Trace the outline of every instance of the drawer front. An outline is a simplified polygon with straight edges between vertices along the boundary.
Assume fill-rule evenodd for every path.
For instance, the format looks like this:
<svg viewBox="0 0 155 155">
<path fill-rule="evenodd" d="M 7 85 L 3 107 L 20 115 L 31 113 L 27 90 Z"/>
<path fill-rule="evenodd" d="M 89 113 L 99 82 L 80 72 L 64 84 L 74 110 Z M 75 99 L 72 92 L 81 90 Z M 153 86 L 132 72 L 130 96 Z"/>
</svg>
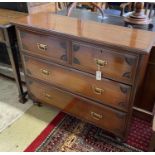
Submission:
<svg viewBox="0 0 155 155">
<path fill-rule="evenodd" d="M 129 55 L 124 53 L 122 54 L 105 49 L 97 48 L 92 46 L 80 44 L 78 43 L 73 43 L 72 45 L 72 49 L 73 55 L 72 60 L 73 66 L 82 70 L 87 71 L 91 73 L 95 74 L 97 69 L 101 70 L 103 76 L 116 80 L 127 83 L 132 84 L 132 83 L 134 79 L 138 58 L 136 55 Z"/>
<path fill-rule="evenodd" d="M 86 74 L 69 69 L 65 67 L 62 68 L 62 66 L 51 64 L 51 65 L 41 61 L 37 59 L 31 58 L 27 56 L 25 56 L 25 60 L 26 74 L 28 75 L 47 82 L 57 86 L 60 87 L 77 94 L 108 105 L 111 106 L 127 111 L 128 107 L 129 97 L 130 97 L 131 87 L 116 82 L 110 81 L 112 80 L 103 79 L 100 81 L 95 80 L 95 76 L 89 76 Z"/>
<path fill-rule="evenodd" d="M 26 31 L 21 31 L 23 30 L 19 31 L 21 43 L 21 50 L 25 50 L 24 51 L 29 53 L 34 54 L 37 56 L 41 56 L 39 57 L 43 58 L 51 59 L 58 62 L 65 63 L 67 62 L 67 41 L 52 37 L 45 35 L 44 35 L 37 33 Z"/>
<path fill-rule="evenodd" d="M 104 128 L 118 135 L 122 136 L 124 133 L 126 118 L 126 113 L 114 110 L 110 108 L 105 108 L 107 107 L 98 104 L 90 103 L 80 100 L 65 92 L 61 90 L 55 88 L 48 85 L 36 82 L 30 79 L 28 81 L 30 95 L 37 100 L 41 102 L 50 104 L 59 108 L 66 112 L 92 123 L 102 128 Z"/>
<path fill-rule="evenodd" d="M 5 41 L 4 34 L 2 29 L 0 29 L 0 41 L 3 42 Z"/>
</svg>

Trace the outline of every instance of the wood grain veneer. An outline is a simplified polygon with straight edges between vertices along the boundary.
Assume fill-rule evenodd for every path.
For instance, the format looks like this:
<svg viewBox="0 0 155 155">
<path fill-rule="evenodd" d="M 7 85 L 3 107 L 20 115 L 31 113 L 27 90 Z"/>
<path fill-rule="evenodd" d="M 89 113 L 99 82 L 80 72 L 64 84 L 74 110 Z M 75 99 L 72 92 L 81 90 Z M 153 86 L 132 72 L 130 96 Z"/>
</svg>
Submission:
<svg viewBox="0 0 155 155">
<path fill-rule="evenodd" d="M 118 26 L 116 26 L 108 24 L 101 24 L 96 22 L 90 21 L 85 21 L 78 19 L 70 17 L 63 16 L 50 13 L 37 13 L 39 14 L 35 14 L 23 17 L 16 20 L 12 20 L 12 23 L 19 25 L 25 26 L 30 28 L 33 27 L 39 29 L 48 31 L 59 34 L 63 34 L 67 35 L 71 37 L 77 37 L 81 39 L 88 39 L 91 41 L 93 41 L 101 43 L 106 43 L 111 45 L 120 46 L 133 49 L 134 49 L 138 50 L 133 52 L 143 52 L 149 51 L 153 44 L 155 40 L 155 33 L 136 29 L 131 29 Z"/>
<path fill-rule="evenodd" d="M 10 20 L 11 20 L 21 17 L 28 15 L 25 13 L 15 11 L 6 9 L 0 9 L 0 27 L 4 27 L 10 24 Z"/>
<path fill-rule="evenodd" d="M 131 83 L 132 85 L 135 74 L 135 73 L 137 66 L 138 59 L 138 55 L 131 55 L 125 51 L 124 50 L 122 54 L 121 52 L 108 48 L 110 49 L 106 49 L 105 47 L 98 48 L 100 47 L 95 47 L 91 45 L 87 44 L 84 44 L 84 45 L 77 42 L 75 44 L 73 41 L 72 46 L 72 56 L 73 66 L 75 66 L 75 68 L 86 71 L 90 71 L 89 72 L 94 74 L 95 72 L 98 68 L 98 62 L 102 61 L 103 65 L 101 65 L 100 69 L 105 77 L 109 77 L 110 78 L 119 80 L 120 82 Z M 85 63 L 86 61 L 87 58 L 87 63 Z M 105 62 L 105 63 L 103 62 L 104 60 Z"/>
<path fill-rule="evenodd" d="M 127 114 L 123 112 L 120 112 L 110 108 L 108 108 L 102 105 L 93 103 L 94 104 L 84 101 L 80 100 L 72 95 L 68 94 L 63 91 L 47 85 L 36 81 L 30 78 L 28 78 L 29 88 L 29 92 L 32 99 L 36 101 L 41 101 L 39 102 L 50 104 L 63 110 L 63 111 L 68 113 L 74 115 L 79 118 L 82 118 L 82 120 L 88 121 L 96 125 L 96 124 L 101 127 L 103 127 L 113 133 L 117 133 L 118 136 L 122 137 L 123 134 L 124 136 L 125 121 L 126 123 Z M 112 119 L 114 123 L 109 123 Z"/>
<path fill-rule="evenodd" d="M 133 103 L 141 97 L 141 91 L 146 69 L 148 65 L 150 51 L 155 41 L 155 37 L 154 33 L 146 31 L 124 28 L 117 26 L 88 21 L 46 13 L 30 15 L 11 22 L 16 25 L 18 40 L 24 68 L 29 95 L 34 101 L 51 104 L 72 115 L 85 120 L 109 131 L 121 138 L 125 140 L 127 136 L 132 112 Z M 95 74 L 96 70 L 100 70 L 102 73 L 102 77 L 99 81 L 95 79 Z"/>
<path fill-rule="evenodd" d="M 50 59 L 54 61 L 59 61 L 63 63 L 64 61 L 64 64 L 67 60 L 67 50 L 68 42 L 66 40 L 49 36 L 50 35 L 37 34 L 27 31 L 20 31 L 20 33 L 22 49 L 23 50 L 28 53 L 34 54 L 43 58 Z"/>
<path fill-rule="evenodd" d="M 115 107 L 123 110 L 128 111 L 130 94 L 131 94 L 131 87 L 123 84 L 106 79 L 103 78 L 102 81 L 97 81 L 94 76 L 89 76 L 85 74 L 80 73 L 75 70 L 68 70 L 68 68 L 62 67 L 58 65 L 52 64 L 48 64 L 42 61 L 36 60 L 36 59 L 25 56 L 24 60 L 25 64 L 26 74 L 30 76 L 41 80 L 49 83 L 53 85 L 56 85 L 69 91 L 84 96 L 93 100 L 99 101 L 100 103 Z"/>
</svg>

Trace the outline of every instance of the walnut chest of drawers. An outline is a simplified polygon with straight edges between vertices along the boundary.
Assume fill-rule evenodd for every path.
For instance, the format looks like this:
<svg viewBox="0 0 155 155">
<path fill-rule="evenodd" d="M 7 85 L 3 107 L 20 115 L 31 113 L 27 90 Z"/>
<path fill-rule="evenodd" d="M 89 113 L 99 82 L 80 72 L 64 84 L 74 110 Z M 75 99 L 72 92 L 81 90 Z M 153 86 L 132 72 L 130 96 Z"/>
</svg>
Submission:
<svg viewBox="0 0 155 155">
<path fill-rule="evenodd" d="M 17 35 L 25 73 L 27 87 L 29 96 L 35 101 L 38 102 L 50 104 L 59 108 L 65 112 L 83 120 L 87 121 L 112 133 L 121 139 L 125 139 L 127 135 L 132 111 L 132 107 L 136 97 L 138 97 L 138 93 L 141 86 L 147 65 L 150 50 L 154 42 L 154 34 L 145 31 L 129 29 L 111 25 L 97 23 L 89 21 L 83 21 L 78 19 L 45 13 L 40 14 L 35 14 L 13 21 L 16 26 Z M 101 79 L 96 81 L 96 71 L 100 71 L 101 75 Z"/>
</svg>

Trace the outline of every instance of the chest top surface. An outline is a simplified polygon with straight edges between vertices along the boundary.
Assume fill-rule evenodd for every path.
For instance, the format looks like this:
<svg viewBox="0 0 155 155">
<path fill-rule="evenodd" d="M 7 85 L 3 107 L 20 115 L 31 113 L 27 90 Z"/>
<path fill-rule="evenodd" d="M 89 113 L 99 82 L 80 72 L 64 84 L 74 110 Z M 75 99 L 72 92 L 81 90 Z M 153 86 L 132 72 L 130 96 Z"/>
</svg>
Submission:
<svg viewBox="0 0 155 155">
<path fill-rule="evenodd" d="M 4 28 L 2 27 L 8 27 L 10 23 L 10 20 L 25 16 L 28 14 L 16 11 L 5 9 L 0 9 L 0 27 Z"/>
<path fill-rule="evenodd" d="M 13 20 L 10 22 L 16 25 L 29 27 L 31 28 L 35 28 L 52 32 L 78 38 L 84 39 L 101 43 L 105 43 L 111 45 L 115 45 L 123 47 L 130 49 L 135 49 L 141 51 L 145 53 L 149 53 L 155 41 L 155 33 L 143 30 L 133 29 L 123 27 L 119 26 L 102 23 L 92 22 L 94 21 L 88 21 L 80 19 L 75 19 L 77 18 L 63 16 L 50 13 L 40 13 L 36 14 L 30 15 L 24 17 Z"/>
</svg>

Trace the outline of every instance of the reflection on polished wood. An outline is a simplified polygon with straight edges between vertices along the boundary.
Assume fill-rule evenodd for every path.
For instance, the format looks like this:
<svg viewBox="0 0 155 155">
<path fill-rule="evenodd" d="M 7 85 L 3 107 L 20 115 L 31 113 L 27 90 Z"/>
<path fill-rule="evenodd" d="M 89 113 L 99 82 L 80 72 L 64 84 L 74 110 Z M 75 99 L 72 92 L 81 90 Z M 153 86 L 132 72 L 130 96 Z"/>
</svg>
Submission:
<svg viewBox="0 0 155 155">
<path fill-rule="evenodd" d="M 148 115 L 148 113 L 152 113 L 152 111 L 154 103 L 155 89 L 154 84 L 155 86 L 155 62 L 155 43 L 154 46 L 151 50 L 150 54 L 150 58 L 145 76 L 145 79 L 143 83 L 143 88 L 141 88 L 142 92 L 142 94 L 139 101 L 136 101 L 134 105 L 142 110 L 148 111 L 147 112 L 147 113 L 142 112 L 142 118 L 145 119 L 149 116 L 150 120 L 152 119 L 151 115 Z M 91 12 L 85 11 L 87 10 L 74 9 L 71 15 L 72 17 L 77 18 L 82 18 L 82 20 L 90 20 L 101 23 L 101 19 L 99 17 L 98 19 L 98 14 L 95 14 Z M 107 19 L 104 20 L 103 23 L 106 23 L 120 26 L 124 27 L 124 24 L 123 17 L 117 16 L 111 16 L 106 14 Z M 58 12 L 59 15 L 66 15 L 66 10 L 63 10 Z M 148 32 L 148 27 L 146 26 L 135 27 L 140 29 L 147 30 Z M 152 23 L 155 23 L 155 16 L 153 16 L 152 19 Z M 155 26 L 151 29 L 150 30 L 151 32 L 155 32 Z M 150 5 L 148 1 L 147 4 L 149 4 Z M 151 12 L 152 11 L 150 11 L 149 16 Z M 85 65 L 87 65 L 86 62 Z M 74 53 L 77 54 L 79 53 Z M 83 60 L 85 60 L 84 58 Z M 106 69 L 105 67 L 104 69 Z M 135 108 L 134 109 L 135 111 Z"/>
<path fill-rule="evenodd" d="M 6 9 L 0 9 L 0 27 L 3 27 L 11 23 L 10 22 L 10 21 L 17 18 L 22 17 L 28 15 L 25 13 L 19 12 Z"/>
<path fill-rule="evenodd" d="M 67 46 L 67 41 L 63 39 L 60 39 L 52 37 L 46 35 L 33 33 L 28 31 L 21 31 L 20 34 L 22 45 L 22 49 L 27 52 L 30 53 L 32 53 L 38 56 L 54 60 L 55 61 L 59 61 L 66 62 L 68 58 L 64 59 L 67 54 L 66 52 Z M 51 52 L 51 48 L 53 51 L 55 52 Z M 43 47 L 40 47 L 41 46 Z M 60 59 L 61 58 L 63 59 Z"/>
<path fill-rule="evenodd" d="M 75 66 L 75 68 L 86 71 L 88 71 L 91 73 L 95 73 L 99 66 L 100 71 L 103 72 L 103 76 L 111 77 L 111 78 L 119 80 L 120 82 L 131 83 L 132 85 L 135 74 L 136 66 L 137 68 L 138 56 L 136 55 L 131 55 L 127 53 L 126 54 L 124 50 L 122 54 L 117 52 L 116 50 L 109 49 L 99 48 L 92 46 L 84 44 L 76 43 L 73 42 L 72 47 L 73 59 L 73 66 Z M 104 65 L 100 65 L 95 62 L 97 61 L 101 61 L 105 62 Z M 80 62 L 78 64 L 74 59 L 76 59 Z M 87 58 L 87 62 L 86 64 L 86 60 Z"/>
<path fill-rule="evenodd" d="M 49 13 L 41 13 L 39 14 L 35 14 L 24 17 L 17 20 L 14 20 L 11 22 L 17 24 L 15 25 L 20 25 L 37 28 L 44 30 L 46 30 L 54 33 L 63 34 L 76 37 L 82 39 L 88 39 L 92 41 L 103 43 L 107 43 L 111 45 L 122 46 L 128 48 L 134 48 L 138 50 L 147 51 L 149 51 L 155 39 L 155 34 L 151 32 L 144 31 L 135 29 L 131 29 L 107 24 L 102 24 L 90 21 L 84 21 L 82 20 L 69 17 L 62 16 Z"/>
<path fill-rule="evenodd" d="M 28 10 L 29 14 L 32 14 L 40 12 L 56 12 L 55 2 L 29 2 L 27 3 L 28 7 Z"/>
<path fill-rule="evenodd" d="M 32 99 L 36 100 L 41 101 L 44 103 L 52 104 L 52 105 L 57 107 L 70 114 L 72 114 L 79 118 L 83 118 L 83 119 L 88 121 L 101 127 L 103 127 L 113 133 L 117 133 L 118 136 L 122 136 L 124 134 L 123 131 L 124 131 L 126 118 L 127 118 L 126 113 L 116 111 L 108 108 L 101 105 L 93 104 L 87 103 L 89 102 L 82 101 L 75 97 L 57 89 L 53 87 L 53 88 L 48 86 L 44 84 L 39 83 L 34 80 L 28 78 L 29 86 L 29 92 L 32 97 Z M 46 93 L 48 96 L 52 96 L 51 97 L 47 97 Z M 108 123 L 112 121 L 114 122 L 112 123 Z"/>
<path fill-rule="evenodd" d="M 117 26 L 83 20 L 46 13 L 27 16 L 11 22 L 16 25 L 18 40 L 24 68 L 29 95 L 34 101 L 51 104 L 72 115 L 85 120 L 109 131 L 123 139 L 127 137 L 133 105 L 136 99 L 140 97 L 139 93 L 141 89 L 145 72 L 148 62 L 150 51 L 154 43 L 155 39 L 154 33 L 145 31 L 119 27 Z M 96 75 L 96 71 L 101 71 L 101 79 L 97 80 Z"/>
<path fill-rule="evenodd" d="M 25 64 L 26 72 L 29 76 L 42 80 L 51 84 L 56 85 L 69 91 L 86 97 L 100 102 L 109 106 L 111 106 L 127 111 L 129 104 L 128 106 L 129 99 L 131 92 L 131 87 L 130 87 L 126 85 L 116 83 L 118 82 L 113 82 L 110 80 L 103 79 L 102 81 L 97 81 L 94 76 L 90 77 L 84 74 L 79 74 L 78 72 L 69 70 L 66 68 L 62 68 L 59 66 L 51 65 L 44 63 L 27 56 L 25 57 L 26 61 Z M 101 89 L 105 91 L 99 93 L 97 89 Z M 42 69 L 46 70 L 46 73 L 42 73 Z"/>
</svg>

